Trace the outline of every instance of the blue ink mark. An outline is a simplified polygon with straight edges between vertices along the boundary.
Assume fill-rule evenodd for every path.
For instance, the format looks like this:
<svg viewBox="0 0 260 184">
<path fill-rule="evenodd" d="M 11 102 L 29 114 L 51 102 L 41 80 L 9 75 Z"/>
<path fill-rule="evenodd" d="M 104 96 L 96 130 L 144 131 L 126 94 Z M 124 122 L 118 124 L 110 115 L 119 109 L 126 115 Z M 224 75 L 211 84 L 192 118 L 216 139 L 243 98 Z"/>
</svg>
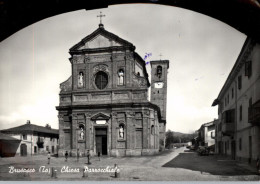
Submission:
<svg viewBox="0 0 260 184">
<path fill-rule="evenodd" d="M 195 78 L 195 81 L 199 81 L 197 80 L 202 79 L 205 77 L 203 76 L 202 76 L 198 78 Z"/>
<path fill-rule="evenodd" d="M 144 59 L 145 61 L 148 57 L 152 56 L 152 53 L 146 53 Z"/>
<path fill-rule="evenodd" d="M 145 63 L 146 65 L 150 63 L 149 61 Z"/>
</svg>

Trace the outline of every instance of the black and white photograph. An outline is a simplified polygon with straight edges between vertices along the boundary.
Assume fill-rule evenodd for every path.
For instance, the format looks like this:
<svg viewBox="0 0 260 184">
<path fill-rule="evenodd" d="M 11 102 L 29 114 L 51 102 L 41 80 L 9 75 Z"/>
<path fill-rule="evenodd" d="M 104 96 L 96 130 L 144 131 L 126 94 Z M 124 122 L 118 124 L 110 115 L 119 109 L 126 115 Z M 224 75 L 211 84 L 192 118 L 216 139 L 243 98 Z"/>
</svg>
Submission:
<svg viewBox="0 0 260 184">
<path fill-rule="evenodd" d="M 155 0 L 148 3 L 115 4 L 105 7 L 88 9 L 84 7 L 55 14 L 47 14 L 39 20 L 31 22 L 24 20 L 23 24 L 18 24 L 19 14 L 11 17 L 15 20 L 2 30 L 8 30 L 6 34 L 1 33 L 0 54 L 0 181 L 6 181 L 144 181 L 260 181 L 260 37 L 253 29 L 259 30 L 256 19 L 260 17 L 260 2 L 256 0 L 234 0 L 235 7 L 242 6 L 251 13 L 248 18 L 232 22 L 229 16 L 222 18 L 223 14 L 205 14 L 190 6 L 166 5 Z M 0 1 L 1 22 L 9 21 L 5 1 Z"/>
</svg>

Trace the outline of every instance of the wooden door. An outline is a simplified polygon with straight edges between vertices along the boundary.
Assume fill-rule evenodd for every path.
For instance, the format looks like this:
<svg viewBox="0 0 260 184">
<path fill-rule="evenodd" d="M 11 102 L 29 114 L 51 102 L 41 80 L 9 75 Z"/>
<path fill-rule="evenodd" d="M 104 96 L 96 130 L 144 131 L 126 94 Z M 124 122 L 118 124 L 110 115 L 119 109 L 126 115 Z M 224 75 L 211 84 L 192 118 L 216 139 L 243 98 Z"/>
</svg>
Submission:
<svg viewBox="0 0 260 184">
<path fill-rule="evenodd" d="M 27 156 L 27 145 L 25 144 L 21 144 L 20 151 L 21 156 Z"/>
</svg>

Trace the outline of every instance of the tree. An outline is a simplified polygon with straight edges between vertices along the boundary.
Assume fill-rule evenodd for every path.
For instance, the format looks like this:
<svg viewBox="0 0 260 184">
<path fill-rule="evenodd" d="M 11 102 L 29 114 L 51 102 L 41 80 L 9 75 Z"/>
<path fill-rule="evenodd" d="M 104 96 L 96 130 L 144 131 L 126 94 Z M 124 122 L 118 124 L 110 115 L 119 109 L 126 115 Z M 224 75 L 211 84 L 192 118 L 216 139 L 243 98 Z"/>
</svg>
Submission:
<svg viewBox="0 0 260 184">
<path fill-rule="evenodd" d="M 165 147 L 168 148 L 169 148 L 172 143 L 174 143 L 174 138 L 175 140 L 174 136 L 174 132 L 170 130 L 169 129 L 166 133 L 166 143 Z"/>
</svg>

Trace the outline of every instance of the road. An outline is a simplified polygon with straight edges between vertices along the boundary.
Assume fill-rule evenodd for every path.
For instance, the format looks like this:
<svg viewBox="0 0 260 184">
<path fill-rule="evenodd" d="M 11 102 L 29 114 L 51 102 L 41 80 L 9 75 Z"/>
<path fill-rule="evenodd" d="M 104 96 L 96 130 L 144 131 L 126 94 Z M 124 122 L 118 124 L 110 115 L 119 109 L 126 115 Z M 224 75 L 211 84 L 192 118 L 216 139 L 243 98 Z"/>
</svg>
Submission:
<svg viewBox="0 0 260 184">
<path fill-rule="evenodd" d="M 102 180 L 109 181 L 119 180 L 126 181 L 259 181 L 259 176 L 250 168 L 243 164 L 214 156 L 207 156 L 199 157 L 196 153 L 188 152 L 184 147 L 173 150 L 168 150 L 159 155 L 154 156 L 132 157 L 124 157 L 120 158 L 110 157 L 101 157 L 101 161 L 96 157 L 90 158 L 91 165 L 86 165 L 87 159 L 84 157 L 79 159 L 79 161 L 75 158 L 69 158 L 66 163 L 64 158 L 58 158 L 52 157 L 49 166 L 47 163 L 47 156 L 35 156 L 6 158 L 0 158 L 0 176 L 1 180 L 87 180 L 98 181 Z M 114 178 L 114 173 L 102 172 L 87 172 L 88 177 L 83 177 L 83 169 L 85 165 L 90 169 L 98 169 L 113 168 L 116 163 L 120 169 L 120 178 Z M 36 171 L 28 174 L 22 173 L 10 173 L 10 165 L 17 169 L 24 168 L 34 169 Z M 51 168 L 57 169 L 57 178 L 51 178 Z M 63 172 L 65 168 L 73 172 Z M 42 167 L 46 168 L 44 173 Z M 41 173 L 39 170 L 41 167 Z"/>
</svg>

